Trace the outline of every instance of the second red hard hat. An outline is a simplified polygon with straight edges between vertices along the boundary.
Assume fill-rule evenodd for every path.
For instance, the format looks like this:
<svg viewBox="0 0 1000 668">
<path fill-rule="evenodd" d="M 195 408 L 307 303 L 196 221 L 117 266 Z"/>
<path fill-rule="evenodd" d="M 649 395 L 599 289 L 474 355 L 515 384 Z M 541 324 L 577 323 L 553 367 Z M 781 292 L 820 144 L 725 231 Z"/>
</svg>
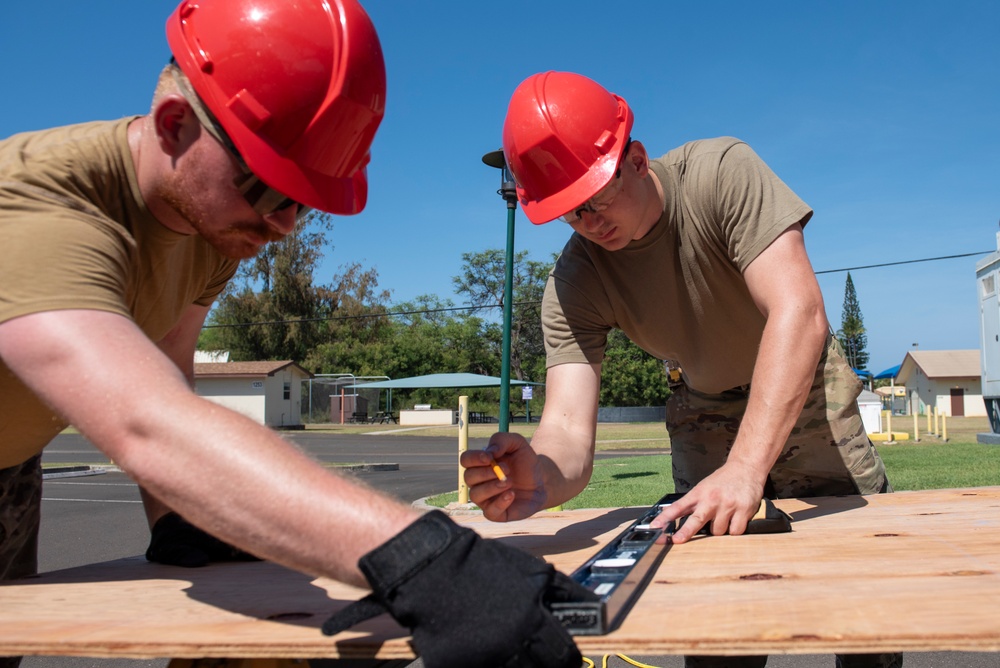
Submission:
<svg viewBox="0 0 1000 668">
<path fill-rule="evenodd" d="M 551 221 L 585 202 L 611 181 L 633 125 L 633 113 L 624 99 L 609 92 L 593 80 L 578 74 L 563 72 L 546 72 L 531 76 L 516 88 L 510 101 L 503 128 L 503 149 L 508 166 L 516 181 L 518 198 L 527 217 L 536 225 Z"/>
</svg>

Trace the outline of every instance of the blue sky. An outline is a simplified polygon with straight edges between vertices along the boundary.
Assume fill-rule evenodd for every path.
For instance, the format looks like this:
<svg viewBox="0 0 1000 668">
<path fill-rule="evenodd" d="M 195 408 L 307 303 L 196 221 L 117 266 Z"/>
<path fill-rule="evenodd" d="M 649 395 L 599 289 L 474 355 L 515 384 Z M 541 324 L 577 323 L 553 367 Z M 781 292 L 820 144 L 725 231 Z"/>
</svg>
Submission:
<svg viewBox="0 0 1000 668">
<path fill-rule="evenodd" d="M 380 33 L 388 70 L 387 114 L 372 150 L 369 206 L 360 216 L 338 218 L 318 281 L 327 282 L 339 266 L 355 261 L 375 269 L 396 303 L 430 293 L 460 303 L 450 279 L 460 273 L 462 252 L 505 247 L 507 210 L 496 192 L 500 174 L 480 162 L 482 154 L 499 147 L 501 126 L 511 91 L 528 75 L 550 69 L 580 72 L 626 98 L 637 114 L 633 134 L 655 156 L 692 139 L 732 134 L 746 140 L 816 212 L 806 229 L 807 246 L 816 271 L 995 250 L 1000 207 L 1000 3 L 981 1 L 697 2 L 641 1 L 629 2 L 510 0 L 505 2 L 370 0 L 364 3 Z M 169 57 L 163 26 L 174 0 L 57 2 L 10 4 L 0 25 L 0 83 L 6 102 L 0 110 L 0 136 L 38 128 L 145 112 L 158 71 Z M 979 314 L 973 257 L 851 272 L 865 320 L 873 372 L 899 363 L 915 342 L 922 349 L 979 348 Z M 568 228 L 558 223 L 534 227 L 518 212 L 514 245 L 545 261 L 565 243 Z M 839 328 L 846 273 L 819 275 L 830 321 Z"/>
</svg>

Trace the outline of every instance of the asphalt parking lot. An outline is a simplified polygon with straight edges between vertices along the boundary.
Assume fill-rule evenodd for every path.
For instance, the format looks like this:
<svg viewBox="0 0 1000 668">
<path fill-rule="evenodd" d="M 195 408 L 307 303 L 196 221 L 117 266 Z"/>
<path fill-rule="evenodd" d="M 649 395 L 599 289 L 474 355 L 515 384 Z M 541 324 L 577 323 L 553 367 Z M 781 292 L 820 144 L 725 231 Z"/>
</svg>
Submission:
<svg viewBox="0 0 1000 668">
<path fill-rule="evenodd" d="M 40 570 L 49 571 L 143 554 L 149 537 L 137 486 L 124 474 L 112 471 L 97 475 L 51 476 L 44 482 L 40 544 Z M 310 432 L 287 432 L 286 436 L 320 461 L 343 464 L 398 464 L 395 470 L 354 471 L 350 474 L 406 502 L 457 489 L 456 439 L 421 437 L 417 435 L 347 435 Z M 1000 668 L 1000 653 L 935 652 L 905 654 L 904 666 L 908 668 Z M 22 668 L 165 668 L 170 660 L 116 660 L 69 657 L 24 657 Z M 45 451 L 44 463 L 107 464 L 107 459 L 80 436 L 66 435 L 58 437 Z M 768 660 L 768 668 L 832 668 L 836 664 L 832 655 L 775 655 Z M 675 656 L 630 656 L 634 661 L 661 668 L 682 668 L 683 658 Z M 606 665 L 610 668 L 633 666 L 622 658 L 610 657 Z M 314 668 L 341 666 L 342 662 L 314 662 Z M 469 448 L 484 447 L 485 441 L 471 441 Z M 600 667 L 603 657 L 588 657 Z"/>
</svg>

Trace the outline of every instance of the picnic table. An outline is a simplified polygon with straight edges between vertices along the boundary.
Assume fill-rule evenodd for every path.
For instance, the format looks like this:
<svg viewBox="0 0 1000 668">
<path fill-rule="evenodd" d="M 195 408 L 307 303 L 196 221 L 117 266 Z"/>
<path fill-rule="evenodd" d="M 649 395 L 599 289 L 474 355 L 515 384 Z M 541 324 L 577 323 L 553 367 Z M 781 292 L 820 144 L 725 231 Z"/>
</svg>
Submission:
<svg viewBox="0 0 1000 668">
<path fill-rule="evenodd" d="M 378 411 L 371 419 L 372 423 L 384 424 L 393 423 L 399 424 L 396 417 L 392 412 L 384 411 Z"/>
</svg>

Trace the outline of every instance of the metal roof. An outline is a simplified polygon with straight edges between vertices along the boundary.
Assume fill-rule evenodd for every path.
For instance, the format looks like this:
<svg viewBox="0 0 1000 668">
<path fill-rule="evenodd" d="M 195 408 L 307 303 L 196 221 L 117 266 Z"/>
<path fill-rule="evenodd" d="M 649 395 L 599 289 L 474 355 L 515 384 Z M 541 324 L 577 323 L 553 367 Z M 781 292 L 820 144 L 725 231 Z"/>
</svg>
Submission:
<svg viewBox="0 0 1000 668">
<path fill-rule="evenodd" d="M 904 384 L 916 368 L 920 369 L 924 375 L 930 378 L 954 378 L 981 377 L 982 372 L 980 350 L 944 350 L 940 351 L 924 350 L 916 350 L 908 352 L 902 364 L 896 380 Z"/>
<path fill-rule="evenodd" d="M 250 377 L 272 376 L 279 371 L 291 366 L 297 367 L 304 376 L 311 378 L 311 374 L 293 361 L 250 361 L 244 362 L 194 363 L 194 370 L 195 376 L 200 378 L 209 377 L 231 377 L 235 376 Z"/>
</svg>

